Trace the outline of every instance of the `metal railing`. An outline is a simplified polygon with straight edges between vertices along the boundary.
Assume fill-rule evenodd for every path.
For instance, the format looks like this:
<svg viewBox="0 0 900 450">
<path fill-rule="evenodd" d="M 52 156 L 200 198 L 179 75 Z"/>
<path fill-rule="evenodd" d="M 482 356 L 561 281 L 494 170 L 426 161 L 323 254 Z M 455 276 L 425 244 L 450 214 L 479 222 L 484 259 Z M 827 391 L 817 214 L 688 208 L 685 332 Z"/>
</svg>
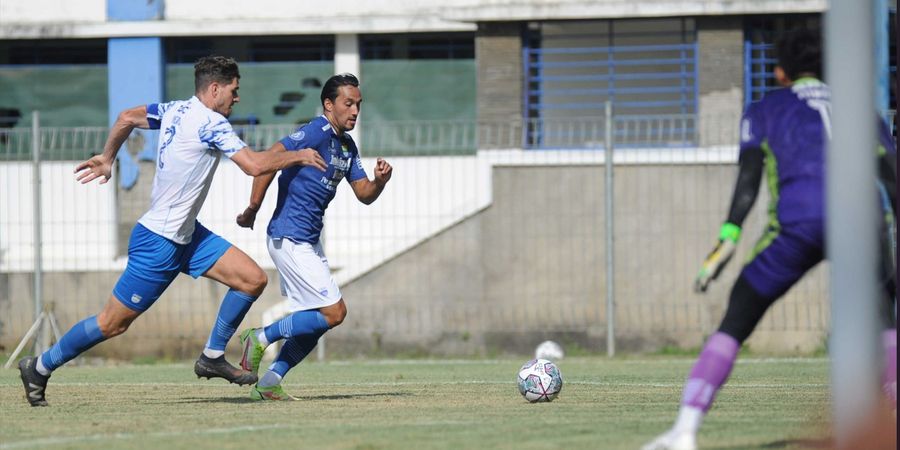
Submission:
<svg viewBox="0 0 900 450">
<path fill-rule="evenodd" d="M 619 351 L 654 348 L 664 344 L 694 345 L 715 328 L 736 264 L 704 298 L 689 289 L 696 270 L 712 243 L 730 197 L 737 146 L 704 147 L 698 144 L 699 127 L 715 128 L 737 138 L 737 117 L 698 118 L 693 114 L 531 122 L 478 123 L 474 121 L 361 123 L 359 140 L 366 170 L 371 170 L 374 156 L 386 157 L 396 170 L 388 187 L 375 204 L 363 207 L 343 186 L 326 214 L 325 249 L 351 311 L 344 325 L 329 333 L 329 353 L 391 349 L 459 353 L 521 351 L 548 337 L 602 352 L 610 319 L 614 320 Z M 75 129 L 43 128 L 35 131 L 40 141 L 41 254 L 44 304 L 56 304 L 55 313 L 63 329 L 101 308 L 124 265 L 129 230 L 147 207 L 155 164 L 139 163 L 139 181 L 128 191 L 116 183 L 79 185 L 71 172 L 77 162 L 101 150 L 108 131 L 104 128 Z M 30 130 L 11 129 L 0 143 L 0 174 L 6 182 L 0 196 L 0 343 L 10 349 L 35 317 L 31 284 L 35 268 L 35 198 Z M 99 348 L 111 355 L 193 353 L 206 337 L 224 291 L 216 284 L 179 277 L 142 320 L 143 326 Z M 280 302 L 277 275 L 265 248 L 265 226 L 274 208 L 276 194 L 268 193 L 254 230 L 238 229 L 233 220 L 248 202 L 251 182 L 235 165 L 223 159 L 199 220 L 246 252 L 270 273 L 270 284 L 245 321 L 256 325 L 262 313 Z M 764 336 L 786 331 L 808 335 L 816 343 L 828 328 L 828 296 L 822 271 L 816 272 L 774 307 L 758 331 Z M 238 127 L 246 143 L 264 149 L 292 131 L 293 125 Z M 745 225 L 746 230 L 763 229 L 766 208 L 757 207 Z M 606 132 L 617 151 L 609 167 L 616 179 L 606 180 Z M 615 295 L 613 316 L 608 316 L 607 285 Z M 612 267 L 603 261 L 609 244 L 616 250 Z M 604 230 L 614 222 L 615 239 L 606 239 Z M 615 208 L 605 209 L 613 195 Z M 542 130 L 540 139 L 528 131 Z"/>
</svg>

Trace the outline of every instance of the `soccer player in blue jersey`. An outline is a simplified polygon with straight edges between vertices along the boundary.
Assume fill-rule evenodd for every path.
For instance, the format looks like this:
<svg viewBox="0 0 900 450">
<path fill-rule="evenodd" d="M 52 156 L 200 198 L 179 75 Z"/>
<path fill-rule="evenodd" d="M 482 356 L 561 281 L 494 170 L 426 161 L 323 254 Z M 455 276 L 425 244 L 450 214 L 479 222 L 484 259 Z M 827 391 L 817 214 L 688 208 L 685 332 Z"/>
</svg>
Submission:
<svg viewBox="0 0 900 450">
<path fill-rule="evenodd" d="M 716 395 L 728 378 L 741 345 L 750 335 L 768 308 L 807 272 L 824 258 L 824 201 L 825 151 L 830 129 L 830 95 L 828 87 L 818 79 L 821 72 L 821 47 L 818 34 L 810 32 L 794 32 L 785 35 L 777 45 L 778 65 L 775 69 L 776 80 L 785 88 L 771 91 L 761 100 L 749 106 L 742 119 L 738 178 L 727 219 L 720 232 L 719 242 L 707 258 L 695 283 L 695 289 L 703 293 L 733 254 L 741 233 L 741 226 L 756 198 L 764 168 L 767 173 L 771 194 L 770 221 L 733 287 L 725 315 L 718 329 L 707 341 L 685 383 L 679 413 L 673 428 L 644 446 L 644 450 L 695 449 L 697 432 Z M 882 126 L 879 142 L 879 177 L 893 195 L 896 177 L 896 150 L 886 127 Z M 896 330 L 891 312 L 884 315 L 889 327 L 884 333 L 886 356 L 885 385 L 896 387 Z M 860 148 L 861 158 L 871 154 Z M 884 276 L 893 278 L 893 267 Z M 892 281 L 887 280 L 887 290 L 892 290 Z"/>
<path fill-rule="evenodd" d="M 243 369 L 257 373 L 264 349 L 273 342 L 284 339 L 284 344 L 275 360 L 251 391 L 251 398 L 258 400 L 293 400 L 292 396 L 284 392 L 281 382 L 286 373 L 306 357 L 326 331 L 342 323 L 347 313 L 345 302 L 331 272 L 320 242 L 325 210 L 335 195 L 338 184 L 346 178 L 358 200 L 369 205 L 378 198 L 392 175 L 392 166 L 378 157 L 374 170 L 374 180 L 369 180 L 363 168 L 358 149 L 348 132 L 355 127 L 362 101 L 358 79 L 350 74 L 339 74 L 327 79 L 320 96 L 325 113 L 274 145 L 269 151 L 291 153 L 306 147 L 315 148 L 328 164 L 326 172 L 310 167 L 295 167 L 284 169 L 279 177 L 277 205 L 267 230 L 268 249 L 280 274 L 282 294 L 291 302 L 294 312 L 270 326 L 245 330 L 240 336 L 243 349 L 241 364 Z M 275 174 L 255 177 L 249 206 L 236 220 L 241 227 L 252 227 L 258 210 Z"/>
<path fill-rule="evenodd" d="M 101 185 L 109 181 L 117 152 L 134 128 L 160 129 L 156 171 L 153 183 L 150 208 L 135 224 L 129 243 L 127 266 L 102 311 L 77 323 L 54 345 L 40 356 L 23 358 L 18 364 L 27 400 L 33 406 L 46 406 L 45 391 L 49 377 L 54 370 L 100 342 L 123 333 L 137 317 L 150 308 L 176 276 L 183 272 L 195 278 L 203 276 L 228 286 L 209 339 L 194 368 L 198 377 L 219 377 L 240 385 L 256 383 L 257 375 L 230 365 L 224 358 L 225 347 L 251 305 L 267 284 L 266 274 L 254 261 L 239 249 L 204 227 L 196 218 L 205 199 L 221 155 L 227 156 L 248 175 L 255 176 L 298 165 L 321 171 L 326 167 L 321 155 L 310 149 L 287 153 L 254 152 L 236 135 L 227 119 L 238 100 L 239 71 L 234 59 L 218 56 L 203 57 L 195 64 L 195 96 L 187 100 L 138 106 L 120 112 L 101 153 L 76 166 L 77 180 L 84 184 L 99 178 Z"/>
<path fill-rule="evenodd" d="M 241 344 L 244 349 L 241 359 L 241 368 L 257 374 L 264 350 L 271 343 L 284 339 L 284 344 L 275 360 L 250 393 L 251 398 L 257 400 L 294 400 L 280 385 L 287 372 L 309 354 L 326 331 L 341 324 L 347 314 L 347 307 L 331 272 L 320 241 L 326 208 L 334 197 L 338 184 L 346 178 L 358 200 L 368 205 L 376 200 L 391 177 L 392 166 L 379 157 L 375 164 L 374 180 L 369 180 L 352 137 L 346 133 L 355 127 L 362 100 L 357 78 L 350 74 L 339 74 L 328 79 L 322 89 L 321 99 L 324 113 L 268 149 L 276 153 L 292 153 L 306 147 L 314 148 L 329 165 L 324 172 L 312 167 L 293 167 L 282 170 L 278 180 L 278 200 L 267 233 L 268 248 L 281 279 L 281 293 L 289 299 L 295 312 L 264 328 L 250 328 L 241 333 Z M 236 219 L 241 227 L 252 227 L 258 211 L 275 174 L 255 177 L 249 205 Z"/>
</svg>

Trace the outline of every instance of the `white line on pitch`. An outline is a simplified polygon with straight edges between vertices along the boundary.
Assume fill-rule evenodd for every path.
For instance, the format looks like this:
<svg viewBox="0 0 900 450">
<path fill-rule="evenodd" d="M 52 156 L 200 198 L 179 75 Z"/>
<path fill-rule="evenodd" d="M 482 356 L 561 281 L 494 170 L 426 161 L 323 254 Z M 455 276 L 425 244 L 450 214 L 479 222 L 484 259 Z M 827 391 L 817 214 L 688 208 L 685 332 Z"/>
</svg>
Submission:
<svg viewBox="0 0 900 450">
<path fill-rule="evenodd" d="M 302 387 L 306 388 L 320 386 L 374 387 L 409 386 L 433 386 L 438 385 L 442 386 L 463 385 L 512 385 L 515 380 L 462 380 L 460 381 L 409 381 L 387 382 L 330 382 L 296 383 L 284 382 L 284 386 Z M 670 383 L 633 383 L 625 382 L 621 383 L 584 380 L 576 380 L 572 381 L 565 381 L 565 385 L 575 385 L 637 387 L 682 387 L 684 382 Z M 159 382 L 121 383 L 114 382 L 105 384 L 112 386 L 139 387 L 150 387 L 154 386 L 173 387 L 187 386 L 196 387 L 215 387 L 228 388 L 230 385 L 214 385 L 210 383 L 186 382 Z M 751 383 L 729 382 L 728 386 L 734 388 L 784 388 L 793 387 L 818 388 L 830 386 L 824 383 L 764 383 Z M 55 386 L 97 386 L 95 382 L 63 382 L 54 383 Z"/>
</svg>

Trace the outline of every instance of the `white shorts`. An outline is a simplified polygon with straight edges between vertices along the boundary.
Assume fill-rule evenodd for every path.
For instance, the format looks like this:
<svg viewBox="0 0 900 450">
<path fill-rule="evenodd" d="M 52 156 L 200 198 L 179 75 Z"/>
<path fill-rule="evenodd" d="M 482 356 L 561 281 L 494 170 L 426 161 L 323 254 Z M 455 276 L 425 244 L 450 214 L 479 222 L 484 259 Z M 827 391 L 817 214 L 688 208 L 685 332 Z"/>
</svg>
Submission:
<svg viewBox="0 0 900 450">
<path fill-rule="evenodd" d="M 343 297 L 332 275 L 326 258 L 320 244 L 297 243 L 287 239 L 275 239 L 267 237 L 267 247 L 280 275 L 281 294 L 289 299 L 292 311 L 298 311 L 322 308 L 336 303 Z"/>
</svg>

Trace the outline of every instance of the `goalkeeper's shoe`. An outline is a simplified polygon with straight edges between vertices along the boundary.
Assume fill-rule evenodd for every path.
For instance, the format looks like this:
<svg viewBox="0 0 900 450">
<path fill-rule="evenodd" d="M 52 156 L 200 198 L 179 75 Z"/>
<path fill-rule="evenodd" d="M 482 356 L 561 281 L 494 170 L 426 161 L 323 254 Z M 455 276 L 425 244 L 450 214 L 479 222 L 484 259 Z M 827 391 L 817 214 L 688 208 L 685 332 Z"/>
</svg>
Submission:
<svg viewBox="0 0 900 450">
<path fill-rule="evenodd" d="M 689 431 L 685 431 L 672 429 L 656 438 L 650 442 L 641 447 L 641 450 L 697 450 L 695 434 Z"/>
<path fill-rule="evenodd" d="M 200 357 L 195 363 L 194 370 L 198 378 L 203 377 L 210 379 L 216 377 L 222 378 L 232 383 L 240 385 L 244 385 L 256 383 L 258 379 L 257 375 L 233 366 L 225 360 L 224 355 L 214 358 L 209 358 L 202 353 Z"/>
<path fill-rule="evenodd" d="M 299 399 L 285 392 L 280 384 L 272 386 L 262 387 L 257 384 L 251 390 L 250 396 L 253 400 L 292 401 L 299 400 Z"/>
<path fill-rule="evenodd" d="M 18 362 L 18 366 L 20 373 L 20 377 L 23 383 L 25 390 L 25 397 L 31 406 L 49 406 L 45 398 L 45 392 L 49 376 L 45 376 L 36 371 L 36 367 L 37 357 L 27 357 L 22 359 Z"/>
<path fill-rule="evenodd" d="M 240 362 L 241 368 L 254 374 L 258 374 L 260 363 L 264 353 L 265 347 L 261 345 L 257 336 L 258 328 L 250 328 L 242 332 L 240 336 L 240 342 L 243 349 L 241 360 Z"/>
<path fill-rule="evenodd" d="M 710 282 L 716 279 L 733 256 L 736 248 L 736 243 L 728 239 L 720 240 L 704 261 L 700 271 L 694 283 L 694 288 L 696 292 L 705 292 L 709 286 Z"/>
</svg>

